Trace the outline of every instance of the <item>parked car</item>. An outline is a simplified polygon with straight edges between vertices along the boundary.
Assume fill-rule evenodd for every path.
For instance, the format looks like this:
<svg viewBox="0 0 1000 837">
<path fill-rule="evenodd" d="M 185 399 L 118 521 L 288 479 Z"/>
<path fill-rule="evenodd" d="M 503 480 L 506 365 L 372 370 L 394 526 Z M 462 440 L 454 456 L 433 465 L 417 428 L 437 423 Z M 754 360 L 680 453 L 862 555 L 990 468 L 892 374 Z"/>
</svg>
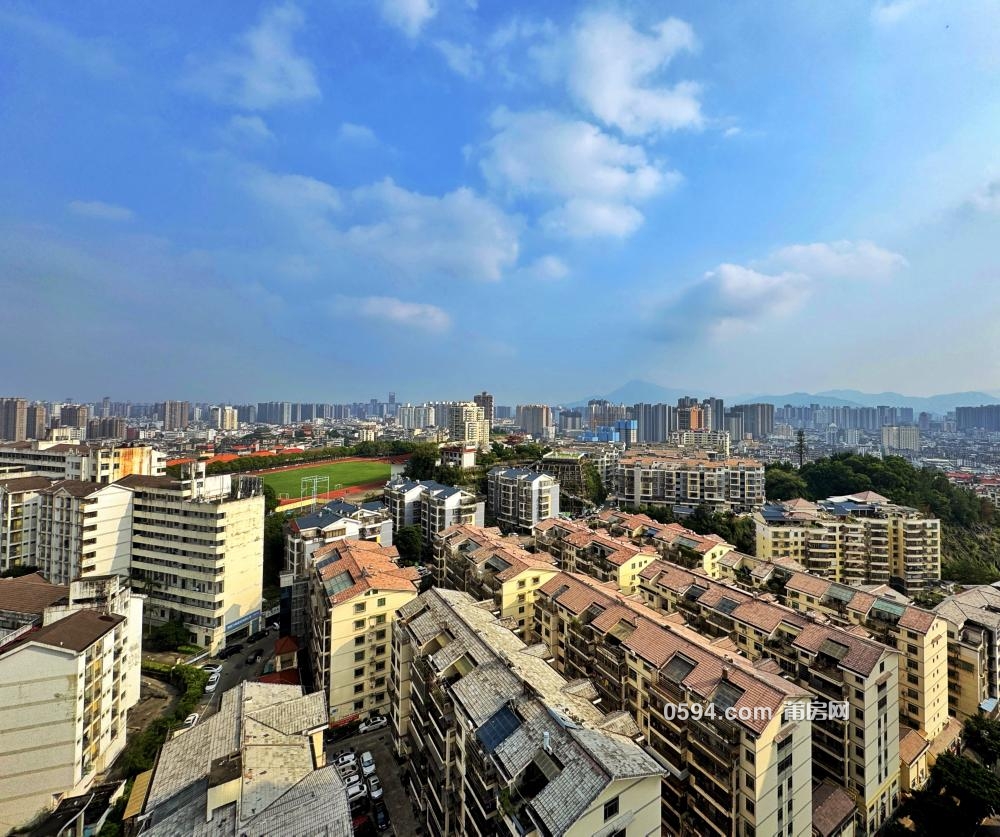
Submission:
<svg viewBox="0 0 1000 837">
<path fill-rule="evenodd" d="M 374 759 L 370 751 L 365 751 L 361 757 L 361 765 L 364 776 L 367 777 L 375 773 L 376 768 Z"/>
<path fill-rule="evenodd" d="M 340 773 L 341 777 L 345 785 L 357 784 L 363 782 L 360 774 L 356 772 L 349 767 L 342 769 L 348 771 L 345 773 Z"/>
<path fill-rule="evenodd" d="M 279 622 L 273 622 L 268 625 L 268 630 L 278 631 L 280 630 L 280 626 Z"/>
<path fill-rule="evenodd" d="M 367 791 L 364 785 L 360 781 L 347 786 L 347 793 L 348 801 L 352 803 L 367 796 Z"/>
<path fill-rule="evenodd" d="M 217 673 L 213 673 L 210 677 L 206 685 L 205 692 L 207 693 L 211 693 L 215 691 L 218 685 L 221 676 Z"/>
<path fill-rule="evenodd" d="M 223 666 L 219 664 L 206 663 L 200 666 L 200 668 L 210 674 L 216 674 L 222 672 Z"/>
<path fill-rule="evenodd" d="M 194 726 L 198 721 L 200 717 L 199 713 L 191 713 L 185 720 L 183 724 L 184 728 L 188 729 Z"/>
<path fill-rule="evenodd" d="M 369 794 L 371 799 L 374 800 L 381 798 L 383 794 L 382 786 L 378 776 L 374 773 L 367 777 L 367 782 Z"/>
<path fill-rule="evenodd" d="M 236 644 L 228 646 L 221 651 L 217 655 L 219 659 L 227 659 L 242 651 L 244 646 L 240 643 L 236 643 Z"/>
<path fill-rule="evenodd" d="M 390 821 L 387 809 L 383 800 L 379 799 L 373 806 L 373 814 L 376 827 L 380 832 L 389 829 Z"/>
<path fill-rule="evenodd" d="M 356 758 L 356 750 L 353 748 L 345 748 L 347 749 L 342 749 L 335 752 L 330 756 L 331 760 L 335 762 L 343 756 L 349 755 Z"/>
<path fill-rule="evenodd" d="M 247 638 L 247 643 L 254 643 L 262 639 L 266 638 L 268 634 L 267 630 L 261 630 L 251 634 Z"/>
<path fill-rule="evenodd" d="M 260 662 L 263 656 L 263 652 L 258 650 L 249 654 L 246 659 L 246 664 L 250 665 L 255 663 Z"/>
<path fill-rule="evenodd" d="M 357 763 L 357 758 L 352 752 L 341 756 L 335 759 L 334 763 L 337 768 L 348 766 L 355 767 Z"/>
<path fill-rule="evenodd" d="M 364 721 L 359 725 L 358 732 L 363 733 L 379 729 L 386 727 L 388 723 L 388 719 L 383 716 L 374 716 Z"/>
</svg>

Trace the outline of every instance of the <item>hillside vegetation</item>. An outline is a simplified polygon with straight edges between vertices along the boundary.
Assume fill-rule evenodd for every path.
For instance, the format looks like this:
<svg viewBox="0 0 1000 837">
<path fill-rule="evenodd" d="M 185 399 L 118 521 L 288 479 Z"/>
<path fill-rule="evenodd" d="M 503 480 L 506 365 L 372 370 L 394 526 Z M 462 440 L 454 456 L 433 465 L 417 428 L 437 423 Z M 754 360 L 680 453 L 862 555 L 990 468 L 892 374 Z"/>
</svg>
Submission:
<svg viewBox="0 0 1000 837">
<path fill-rule="evenodd" d="M 878 458 L 853 454 L 842 454 L 806 463 L 800 470 L 788 462 L 767 467 L 766 493 L 769 500 L 791 499 L 801 497 L 812 500 L 872 490 L 899 504 L 913 507 L 942 521 L 942 574 L 944 578 L 967 583 L 988 583 L 1000 579 L 1000 532 L 996 510 L 991 503 L 968 490 L 951 484 L 942 472 L 935 469 L 915 467 L 902 457 Z"/>
</svg>

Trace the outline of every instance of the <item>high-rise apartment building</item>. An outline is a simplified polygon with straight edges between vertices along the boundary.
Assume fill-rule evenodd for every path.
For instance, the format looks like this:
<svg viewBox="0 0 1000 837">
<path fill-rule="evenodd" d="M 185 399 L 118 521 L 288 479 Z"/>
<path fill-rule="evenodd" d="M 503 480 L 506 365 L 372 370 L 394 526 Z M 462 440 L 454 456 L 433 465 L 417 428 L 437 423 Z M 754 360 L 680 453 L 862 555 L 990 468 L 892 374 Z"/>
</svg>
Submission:
<svg viewBox="0 0 1000 837">
<path fill-rule="evenodd" d="M 89 420 L 87 424 L 87 431 L 86 435 L 88 440 L 119 439 L 124 439 L 126 435 L 126 423 L 124 418 L 118 417 L 108 417 L 106 418 L 94 418 Z"/>
<path fill-rule="evenodd" d="M 757 557 L 767 560 L 790 558 L 798 562 L 810 572 L 828 580 L 850 585 L 895 583 L 911 596 L 927 588 L 928 584 L 939 579 L 941 570 L 941 521 L 926 516 L 914 509 L 893 504 L 887 498 L 870 491 L 844 497 L 833 497 L 815 504 L 802 499 L 765 504 L 754 515 Z"/>
<path fill-rule="evenodd" d="M 523 431 L 537 439 L 543 439 L 551 437 L 554 431 L 550 407 L 546 405 L 532 404 L 530 405 L 518 405 L 516 409 L 516 422 Z"/>
<path fill-rule="evenodd" d="M 716 431 L 725 430 L 725 408 L 723 399 L 711 397 L 703 400 L 702 407 L 704 418 L 704 429 L 711 431 Z"/>
<path fill-rule="evenodd" d="M 46 407 L 43 404 L 37 403 L 28 406 L 26 417 L 26 438 L 31 439 L 44 440 L 47 435 L 48 420 Z M 0 436 L 4 435 L 0 432 Z"/>
<path fill-rule="evenodd" d="M 35 565 L 37 549 L 36 542 L 37 516 L 36 511 L 38 493 L 50 486 L 50 479 L 39 476 L 31 476 L 6 479 L 0 477 L 0 573 L 19 568 Z"/>
<path fill-rule="evenodd" d="M 688 406 L 678 406 L 676 413 L 677 421 L 677 429 L 685 431 L 705 429 L 705 418 L 703 410 L 701 406 L 697 404 L 693 404 Z"/>
<path fill-rule="evenodd" d="M 16 442 L 25 440 L 27 436 L 28 424 L 27 420 L 28 402 L 23 398 L 5 397 L 0 399 L 0 441 Z"/>
<path fill-rule="evenodd" d="M 494 396 L 484 390 L 475 396 L 473 400 L 475 404 L 483 409 L 484 415 L 484 419 L 492 424 L 495 418 L 494 411 Z"/>
<path fill-rule="evenodd" d="M 179 619 L 192 634 L 197 644 L 216 650 L 222 647 L 227 636 L 254 630 L 261 624 L 261 596 L 262 592 L 264 499 L 261 478 L 231 475 L 204 476 L 204 466 L 194 466 L 195 470 L 179 481 L 169 477 L 129 476 L 118 483 L 133 492 L 131 579 L 135 590 L 148 595 L 147 614 L 151 625 Z"/>
<path fill-rule="evenodd" d="M 667 442 L 674 420 L 674 408 L 667 404 L 659 404 L 637 403 L 632 407 L 633 417 L 636 422 L 636 440 L 638 444 Z"/>
<path fill-rule="evenodd" d="M 484 409 L 473 402 L 453 402 L 443 406 L 444 415 L 436 417 L 439 425 L 447 428 L 451 442 L 473 443 L 481 448 L 489 447 L 491 429 L 490 422 L 484 418 Z"/>
<path fill-rule="evenodd" d="M 398 614 L 394 632 L 391 681 L 393 730 L 396 747 L 409 758 L 408 782 L 422 828 L 429 834 L 488 834 L 644 837 L 660 832 L 660 787 L 666 769 L 639 743 L 639 730 L 626 713 L 603 714 L 592 683 L 564 678 L 537 653 L 466 593 L 432 589 L 405 605 Z"/>
<path fill-rule="evenodd" d="M 488 497 L 487 506 L 497 523 L 506 531 L 530 532 L 533 526 L 541 520 L 559 515 L 559 484 L 552 476 L 525 468 L 512 468 L 497 466 L 488 472 Z"/>
<path fill-rule="evenodd" d="M 190 406 L 189 402 L 168 400 L 163 403 L 162 414 L 163 430 L 168 431 L 183 430 L 187 428 L 189 422 Z"/>
<path fill-rule="evenodd" d="M 89 405 L 79 404 L 64 404 L 60 406 L 59 419 L 59 426 L 64 428 L 68 427 L 73 428 L 85 429 L 90 416 L 90 409 Z"/>
<path fill-rule="evenodd" d="M 310 611 L 309 647 L 315 683 L 327 696 L 331 723 L 345 723 L 370 714 L 386 714 L 389 709 L 388 684 L 394 615 L 399 609 L 417 595 L 420 575 L 415 567 L 399 567 L 397 549 L 363 541 L 340 541 L 319 548 L 315 553 L 309 574 L 310 582 L 309 605 Z"/>
<path fill-rule="evenodd" d="M 238 426 L 238 418 L 236 409 L 233 406 L 224 405 L 220 406 L 213 406 L 210 410 L 210 423 L 213 428 L 220 430 L 227 431 L 236 430 Z"/>
<path fill-rule="evenodd" d="M 386 483 L 383 494 L 386 507 L 393 522 L 393 531 L 397 532 L 405 526 L 419 526 L 423 534 L 424 544 L 432 544 L 435 536 L 449 527 L 455 525 L 483 526 L 485 515 L 485 503 L 469 492 L 452 486 L 447 486 L 431 481 L 409 481 L 398 479 Z"/>
<path fill-rule="evenodd" d="M 151 446 L 139 443 L 131 444 L 94 444 L 27 441 L 0 445 L 0 471 L 19 470 L 28 474 L 48 477 L 54 480 L 67 479 L 110 483 L 132 474 L 157 476 L 165 473 L 165 455 Z"/>
<path fill-rule="evenodd" d="M 743 431 L 757 440 L 763 439 L 770 435 L 774 432 L 774 405 L 762 403 L 735 405 L 730 411 L 734 414 L 740 414 L 743 418 Z"/>
<path fill-rule="evenodd" d="M 909 425 L 886 425 L 881 428 L 882 449 L 888 452 L 920 452 L 920 431 L 917 426 Z"/>
</svg>

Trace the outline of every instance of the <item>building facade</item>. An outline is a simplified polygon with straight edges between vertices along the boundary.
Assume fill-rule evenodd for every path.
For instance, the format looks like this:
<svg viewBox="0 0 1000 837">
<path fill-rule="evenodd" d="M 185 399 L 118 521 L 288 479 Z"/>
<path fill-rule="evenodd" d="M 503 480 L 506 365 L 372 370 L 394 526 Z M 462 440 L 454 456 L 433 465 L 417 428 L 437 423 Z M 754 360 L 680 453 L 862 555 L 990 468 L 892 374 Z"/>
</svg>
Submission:
<svg viewBox="0 0 1000 837">
<path fill-rule="evenodd" d="M 542 520 L 559 515 L 559 484 L 552 476 L 525 468 L 513 468 L 498 466 L 489 471 L 487 508 L 500 527 L 509 531 L 530 532 L 535 524 Z"/>
</svg>

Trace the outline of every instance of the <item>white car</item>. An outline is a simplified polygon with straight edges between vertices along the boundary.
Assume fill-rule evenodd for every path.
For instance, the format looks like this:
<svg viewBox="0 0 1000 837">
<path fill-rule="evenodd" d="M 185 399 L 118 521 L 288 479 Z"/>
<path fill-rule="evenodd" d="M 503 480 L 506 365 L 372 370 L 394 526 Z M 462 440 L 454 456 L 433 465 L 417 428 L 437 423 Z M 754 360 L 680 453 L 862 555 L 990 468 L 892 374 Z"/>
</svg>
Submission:
<svg viewBox="0 0 1000 837">
<path fill-rule="evenodd" d="M 347 786 L 347 795 L 349 802 L 353 802 L 367 796 L 367 791 L 364 785 L 360 781 L 358 782 Z"/>
<path fill-rule="evenodd" d="M 344 774 L 345 773 L 340 774 L 344 784 L 348 786 L 362 783 L 361 776 L 356 772 L 351 772 Z"/>
<path fill-rule="evenodd" d="M 211 675 L 206 686 L 205 691 L 207 693 L 213 693 L 216 689 L 218 685 L 220 678 L 219 674 L 216 673 Z"/>
<path fill-rule="evenodd" d="M 369 794 L 373 801 L 382 797 L 383 791 L 381 783 L 377 775 L 373 774 L 367 777 L 367 779 Z"/>
<path fill-rule="evenodd" d="M 200 666 L 200 668 L 210 674 L 217 674 L 221 672 L 223 667 L 221 664 L 215 664 L 207 663 Z"/>
<path fill-rule="evenodd" d="M 361 763 L 363 774 L 366 777 L 372 775 L 376 769 L 374 759 L 370 751 L 365 751 L 361 757 Z"/>
<path fill-rule="evenodd" d="M 386 727 L 388 723 L 388 719 L 383 716 L 375 716 L 368 719 L 360 724 L 358 730 L 359 733 L 364 733 Z"/>
<path fill-rule="evenodd" d="M 338 769 L 342 767 L 350 767 L 352 771 L 356 768 L 357 758 L 353 753 L 348 753 L 339 757 L 335 760 L 335 764 Z"/>
<path fill-rule="evenodd" d="M 191 713 L 185 720 L 183 724 L 183 728 L 188 729 L 194 726 L 198 721 L 201 716 L 197 713 Z"/>
</svg>

